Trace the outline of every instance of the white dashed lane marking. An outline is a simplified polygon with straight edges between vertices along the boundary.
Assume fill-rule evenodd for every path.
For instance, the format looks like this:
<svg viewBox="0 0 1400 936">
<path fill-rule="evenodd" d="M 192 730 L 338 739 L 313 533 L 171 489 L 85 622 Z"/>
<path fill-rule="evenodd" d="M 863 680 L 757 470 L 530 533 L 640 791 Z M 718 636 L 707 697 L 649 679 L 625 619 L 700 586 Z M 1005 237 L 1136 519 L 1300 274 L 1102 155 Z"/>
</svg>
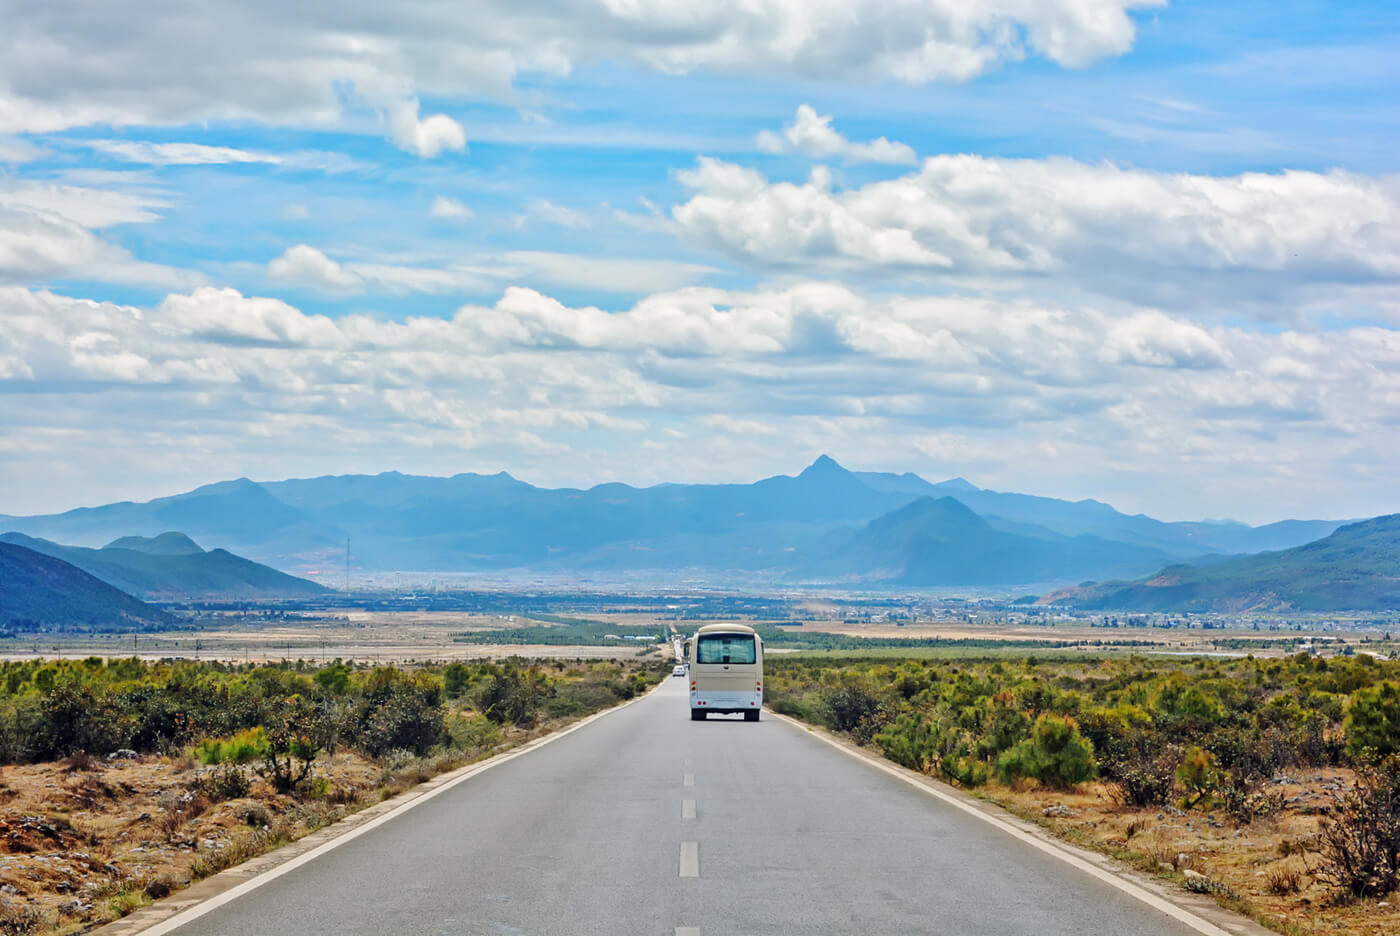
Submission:
<svg viewBox="0 0 1400 936">
<path fill-rule="evenodd" d="M 694 787 L 694 773 L 688 773 L 684 775 L 683 784 L 686 787 Z"/>
<path fill-rule="evenodd" d="M 682 819 L 696 819 L 696 801 L 692 799 L 687 799 L 682 801 Z"/>
<path fill-rule="evenodd" d="M 699 877 L 699 857 L 698 842 L 690 841 L 680 843 L 679 877 Z"/>
</svg>

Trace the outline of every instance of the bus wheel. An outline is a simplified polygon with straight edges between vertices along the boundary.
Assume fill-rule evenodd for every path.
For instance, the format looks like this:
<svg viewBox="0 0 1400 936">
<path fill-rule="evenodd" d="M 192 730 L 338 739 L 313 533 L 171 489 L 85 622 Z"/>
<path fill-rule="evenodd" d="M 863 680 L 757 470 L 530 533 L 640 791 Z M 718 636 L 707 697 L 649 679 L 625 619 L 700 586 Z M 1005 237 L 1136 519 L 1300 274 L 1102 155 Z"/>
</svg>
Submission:
<svg viewBox="0 0 1400 936">
<path fill-rule="evenodd" d="M 760 713 L 758 710 L 745 710 L 744 715 L 746 721 L 755 722 L 759 721 Z"/>
<path fill-rule="evenodd" d="M 707 711 L 701 709 L 691 708 L 691 719 L 694 721 L 699 721 L 706 720 Z"/>
</svg>

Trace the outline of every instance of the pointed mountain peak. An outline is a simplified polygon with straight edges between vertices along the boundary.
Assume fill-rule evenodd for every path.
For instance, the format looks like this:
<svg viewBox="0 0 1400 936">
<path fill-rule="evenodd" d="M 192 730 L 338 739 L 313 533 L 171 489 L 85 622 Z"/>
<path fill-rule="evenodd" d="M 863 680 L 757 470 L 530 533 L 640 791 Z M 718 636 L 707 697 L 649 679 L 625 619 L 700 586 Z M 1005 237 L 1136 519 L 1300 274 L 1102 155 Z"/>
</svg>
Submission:
<svg viewBox="0 0 1400 936">
<path fill-rule="evenodd" d="M 805 477 L 840 474 L 844 475 L 849 473 L 845 468 L 828 455 L 822 454 L 810 465 L 800 473 L 799 477 Z"/>
<path fill-rule="evenodd" d="M 933 486 L 941 490 L 960 491 L 976 491 L 981 490 L 975 485 L 960 476 L 939 483 Z"/>
</svg>

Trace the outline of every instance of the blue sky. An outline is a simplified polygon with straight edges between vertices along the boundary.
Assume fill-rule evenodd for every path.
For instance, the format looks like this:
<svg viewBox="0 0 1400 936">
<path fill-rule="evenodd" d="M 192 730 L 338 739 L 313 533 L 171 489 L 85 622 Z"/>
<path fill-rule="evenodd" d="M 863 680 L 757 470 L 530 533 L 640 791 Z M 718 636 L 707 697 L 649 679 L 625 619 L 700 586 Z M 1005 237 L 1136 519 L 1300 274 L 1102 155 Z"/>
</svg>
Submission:
<svg viewBox="0 0 1400 936">
<path fill-rule="evenodd" d="M 391 470 L 438 474 L 505 469 L 537 484 L 736 480 L 795 470 L 823 451 L 854 467 L 967 477 L 982 486 L 1107 501 L 1165 518 L 1353 517 L 1400 510 L 1394 466 L 1400 451 L 1400 9 L 1388 3 L 1156 3 L 1149 0 L 1047 0 L 1026 14 L 1019 3 L 672 2 L 403 5 L 239 3 L 1 3 L 0 174 L 0 512 L 19 514 L 167 494 L 212 480 Z"/>
</svg>

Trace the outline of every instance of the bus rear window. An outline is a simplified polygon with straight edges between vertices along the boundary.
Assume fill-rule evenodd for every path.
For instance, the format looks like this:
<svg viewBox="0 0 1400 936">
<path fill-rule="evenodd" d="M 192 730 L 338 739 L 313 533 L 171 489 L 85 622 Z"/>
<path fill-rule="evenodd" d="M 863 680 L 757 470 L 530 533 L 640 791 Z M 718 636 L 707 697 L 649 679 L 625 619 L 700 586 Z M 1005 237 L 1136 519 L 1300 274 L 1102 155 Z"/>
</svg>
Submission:
<svg viewBox="0 0 1400 936">
<path fill-rule="evenodd" d="M 711 634 L 700 636 L 697 643 L 696 662 L 703 664 L 754 664 L 756 660 L 756 650 L 754 636 L 745 634 Z"/>
</svg>

